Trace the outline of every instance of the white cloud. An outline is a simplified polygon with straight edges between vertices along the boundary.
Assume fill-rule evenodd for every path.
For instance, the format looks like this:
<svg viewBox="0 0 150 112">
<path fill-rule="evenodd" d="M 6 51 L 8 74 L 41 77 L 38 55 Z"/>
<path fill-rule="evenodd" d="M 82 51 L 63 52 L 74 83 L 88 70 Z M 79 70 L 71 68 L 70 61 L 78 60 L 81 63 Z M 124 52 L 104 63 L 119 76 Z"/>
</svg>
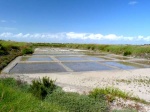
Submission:
<svg viewBox="0 0 150 112">
<path fill-rule="evenodd" d="M 68 32 L 70 33 L 66 33 L 67 38 L 70 39 L 85 39 L 85 37 L 86 33 L 80 33 Z"/>
<path fill-rule="evenodd" d="M 131 1 L 127 4 L 132 5 L 134 5 L 138 3 L 137 1 Z"/>
<path fill-rule="evenodd" d="M 150 36 L 143 38 L 143 40 L 150 42 Z"/>
<path fill-rule="evenodd" d="M 12 37 L 16 37 L 19 38 L 25 36 L 21 33 L 15 35 Z"/>
<path fill-rule="evenodd" d="M 101 34 L 87 33 L 82 33 L 68 32 L 70 33 L 66 33 L 68 39 L 86 39 L 97 40 L 101 40 L 105 39 L 110 40 L 118 40 L 123 36 L 118 36 L 114 34 L 105 35 L 105 36 Z"/>
<path fill-rule="evenodd" d="M 12 37 L 14 34 L 7 32 L 3 33 L 2 34 L 1 32 L 0 37 Z"/>
<path fill-rule="evenodd" d="M 139 43 L 145 42 L 146 43 L 150 43 L 150 36 L 145 37 L 140 35 L 141 36 L 131 37 L 133 36 L 126 37 L 128 36 L 121 36 L 123 35 L 119 36 L 114 34 L 103 35 L 99 33 L 96 34 L 92 33 L 80 33 L 70 32 L 54 33 L 33 33 L 35 34 L 28 33 L 24 34 L 22 33 L 18 33 L 16 34 L 8 32 L 3 32 L 5 33 L 0 33 L 0 39 L 9 39 L 18 40 L 16 39 L 23 40 L 31 41 L 33 42 L 37 40 L 40 42 L 51 42 L 51 40 L 55 41 L 56 42 L 75 42 L 77 40 L 82 43 L 83 42 L 92 42 L 94 41 L 98 43 L 99 42 L 105 41 L 106 43 L 108 42 L 125 43 L 123 42 L 129 43 L 133 43 L 138 42 L 136 43 L 140 42 Z"/>
<path fill-rule="evenodd" d="M 101 34 L 88 34 L 85 38 L 87 39 L 98 40 L 102 39 L 103 37 L 103 35 Z"/>
<path fill-rule="evenodd" d="M 104 36 L 104 39 L 113 40 L 118 40 L 123 36 L 118 36 L 114 34 L 111 34 Z"/>
</svg>

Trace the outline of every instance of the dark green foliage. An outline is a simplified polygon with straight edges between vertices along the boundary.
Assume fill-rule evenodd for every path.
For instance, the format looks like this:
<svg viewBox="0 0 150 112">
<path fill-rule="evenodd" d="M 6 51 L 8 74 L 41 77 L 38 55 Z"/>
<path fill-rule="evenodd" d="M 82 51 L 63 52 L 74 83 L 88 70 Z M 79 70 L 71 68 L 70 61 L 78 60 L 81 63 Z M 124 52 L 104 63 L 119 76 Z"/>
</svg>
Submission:
<svg viewBox="0 0 150 112">
<path fill-rule="evenodd" d="M 22 50 L 22 54 L 32 54 L 33 53 L 33 49 L 31 48 L 25 48 Z"/>
<path fill-rule="evenodd" d="M 54 85 L 55 81 L 48 78 L 49 77 L 44 77 L 41 79 L 37 80 L 33 80 L 31 86 L 31 91 L 33 94 L 34 95 L 40 99 L 44 99 L 45 98 L 47 94 L 51 94 L 56 88 L 56 87 L 55 83 Z"/>
<path fill-rule="evenodd" d="M 123 55 L 125 56 L 133 54 L 130 52 L 132 51 L 125 51 Z"/>
<path fill-rule="evenodd" d="M 76 93 L 68 93 L 61 91 L 54 91 L 54 92 L 46 97 L 45 101 L 55 103 L 53 104 L 57 104 L 65 108 L 71 112 L 107 112 L 109 111 L 107 103 L 103 99 L 102 97 L 101 101 L 98 101 L 93 98 L 91 98 L 85 95 L 80 95 Z"/>
<path fill-rule="evenodd" d="M 6 50 L 6 48 L 0 44 L 0 56 L 3 55 L 7 55 L 8 53 Z"/>
<path fill-rule="evenodd" d="M 25 91 L 26 88 L 27 90 L 29 86 L 24 83 L 23 83 L 19 80 L 17 81 L 11 78 L 8 78 L 4 79 L 0 79 L 0 112 L 68 112 L 61 107 L 61 106 L 46 102 L 40 100 L 33 96 L 29 91 Z M 24 86 L 24 90 L 23 88 Z"/>
<path fill-rule="evenodd" d="M 13 60 L 18 56 L 22 55 L 23 53 L 26 54 L 33 53 L 33 49 L 30 49 L 33 47 L 31 47 L 32 45 L 25 43 L 18 42 L 8 41 L 0 41 L 0 71 L 6 66 Z"/>
<path fill-rule="evenodd" d="M 10 63 L 8 62 L 10 62 L 18 56 L 21 55 L 20 53 L 16 54 L 14 53 L 12 53 L 8 55 L 4 55 L 0 57 L 0 70 L 1 70 L 6 66 Z"/>
</svg>

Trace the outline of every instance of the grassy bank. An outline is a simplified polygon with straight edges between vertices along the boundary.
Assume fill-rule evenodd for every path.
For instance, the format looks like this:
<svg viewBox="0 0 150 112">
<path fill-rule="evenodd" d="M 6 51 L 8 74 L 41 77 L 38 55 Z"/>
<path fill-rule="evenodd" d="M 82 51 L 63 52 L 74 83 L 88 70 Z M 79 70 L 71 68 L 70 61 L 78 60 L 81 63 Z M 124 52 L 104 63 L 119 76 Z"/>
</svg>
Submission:
<svg viewBox="0 0 150 112">
<path fill-rule="evenodd" d="M 27 43 L 19 42 L 8 41 L 4 41 L 0 40 L 0 71 L 9 63 L 18 56 L 26 54 L 29 54 L 33 52 L 32 47 L 32 45 Z"/>
<path fill-rule="evenodd" d="M 54 81 L 44 78 L 41 80 L 35 81 L 30 85 L 29 85 L 25 83 L 20 80 L 15 80 L 12 78 L 1 78 L 0 81 L 0 112 L 51 112 L 137 112 L 136 110 L 132 108 L 128 108 L 121 110 L 111 110 L 109 106 L 110 99 L 108 100 L 108 95 L 112 94 L 114 98 L 114 96 L 126 96 L 130 97 L 128 95 L 120 91 L 120 89 L 118 93 L 118 90 L 114 92 L 111 89 L 111 93 L 106 87 L 106 89 L 102 89 L 94 90 L 88 95 L 81 95 L 77 93 L 64 92 L 61 88 L 55 85 L 54 86 Z M 45 96 L 41 98 L 40 96 Z"/>
<path fill-rule="evenodd" d="M 43 99 L 41 99 L 33 94 L 32 93 L 31 87 L 28 85 L 19 81 L 17 81 L 11 78 L 7 78 L 5 79 L 0 79 L 0 112 L 32 112 L 30 111 L 35 112 L 109 112 L 109 108 L 103 96 L 99 100 L 95 100 L 95 99 L 85 95 L 80 95 L 76 93 L 67 93 L 63 91 L 59 88 L 57 88 L 50 93 L 47 93 L 47 96 Z M 44 90 L 42 89 L 38 89 L 37 92 L 41 92 L 41 95 L 43 95 Z M 43 88 L 43 83 L 42 85 L 39 81 L 38 86 L 41 88 Z M 49 83 L 45 83 L 46 86 Z M 37 85 L 33 87 L 37 87 Z"/>
<path fill-rule="evenodd" d="M 62 111 L 67 112 L 61 106 L 53 104 L 48 102 L 42 101 L 33 96 L 28 90 L 29 86 L 27 85 L 22 84 L 14 80 L 15 79 L 0 79 L 0 112 L 57 112 Z"/>
</svg>

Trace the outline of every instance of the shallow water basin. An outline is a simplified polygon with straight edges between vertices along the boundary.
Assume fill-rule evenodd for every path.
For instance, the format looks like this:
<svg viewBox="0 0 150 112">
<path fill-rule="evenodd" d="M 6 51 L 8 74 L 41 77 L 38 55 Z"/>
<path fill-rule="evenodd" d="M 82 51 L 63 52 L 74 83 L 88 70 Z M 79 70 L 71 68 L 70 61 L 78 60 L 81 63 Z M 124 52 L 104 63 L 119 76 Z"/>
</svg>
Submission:
<svg viewBox="0 0 150 112">
<path fill-rule="evenodd" d="M 139 65 L 127 62 L 103 62 L 106 64 L 117 67 L 121 69 L 126 69 L 124 70 L 130 69 L 143 68 L 145 67 L 140 65 Z"/>
<path fill-rule="evenodd" d="M 108 70 L 112 70 L 112 68 L 105 66 L 95 62 L 63 62 L 64 66 L 65 65 L 76 72 L 85 71 L 93 71 Z"/>
<path fill-rule="evenodd" d="M 89 57 L 88 55 L 87 59 L 90 60 L 97 61 L 102 60 L 106 60 L 104 58 L 96 57 L 91 57 L 93 56 Z"/>
<path fill-rule="evenodd" d="M 87 60 L 87 59 L 83 57 L 71 56 L 65 56 L 59 57 L 60 56 L 56 57 L 58 60 L 63 61 L 80 61 Z"/>
<path fill-rule="evenodd" d="M 66 71 L 62 66 L 57 63 L 52 63 L 54 62 L 50 63 L 40 63 L 36 64 L 34 63 L 35 64 L 31 63 L 29 64 L 23 63 L 19 63 L 12 69 L 11 69 L 9 73 L 44 73 L 59 72 L 66 72 Z"/>
</svg>

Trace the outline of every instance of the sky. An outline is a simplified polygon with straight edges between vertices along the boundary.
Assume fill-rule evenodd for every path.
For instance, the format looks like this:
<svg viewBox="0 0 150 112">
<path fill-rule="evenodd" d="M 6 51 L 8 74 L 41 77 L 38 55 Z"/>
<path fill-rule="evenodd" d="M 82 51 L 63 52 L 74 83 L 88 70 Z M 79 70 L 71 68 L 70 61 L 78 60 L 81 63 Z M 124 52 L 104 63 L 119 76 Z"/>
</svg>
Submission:
<svg viewBox="0 0 150 112">
<path fill-rule="evenodd" d="M 4 40 L 8 40 L 30 42 L 36 42 L 57 43 L 85 43 L 108 44 L 150 44 L 150 0 L 0 0 L 0 39 Z"/>
</svg>

